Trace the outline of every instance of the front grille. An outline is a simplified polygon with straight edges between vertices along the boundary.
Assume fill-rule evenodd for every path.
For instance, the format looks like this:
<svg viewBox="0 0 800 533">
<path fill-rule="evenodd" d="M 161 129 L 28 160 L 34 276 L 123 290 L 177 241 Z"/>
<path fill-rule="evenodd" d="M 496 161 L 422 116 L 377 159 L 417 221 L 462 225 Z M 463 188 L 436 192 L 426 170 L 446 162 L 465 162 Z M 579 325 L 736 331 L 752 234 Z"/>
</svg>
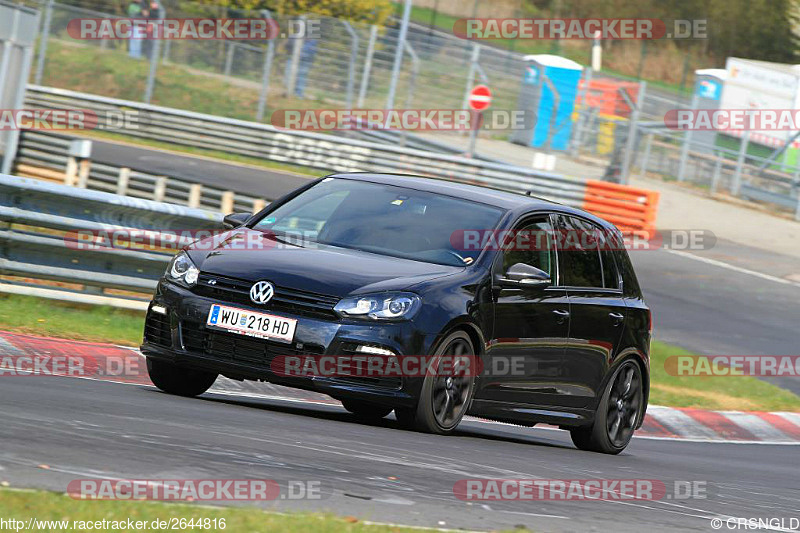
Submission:
<svg viewBox="0 0 800 533">
<path fill-rule="evenodd" d="M 291 355 L 314 354 L 321 354 L 324 350 L 323 346 L 306 344 L 299 348 L 297 344 L 286 344 L 227 332 L 208 329 L 198 322 L 184 321 L 181 325 L 181 335 L 184 348 L 189 351 L 202 353 L 220 360 L 235 362 L 255 364 L 262 366 L 269 367 L 275 357 Z"/>
<path fill-rule="evenodd" d="M 326 319 L 335 319 L 339 316 L 332 310 L 339 300 L 336 296 L 323 295 L 306 291 L 285 288 L 276 286 L 274 297 L 262 308 L 266 312 L 283 312 L 301 316 Z M 225 302 L 237 303 L 250 306 L 254 305 L 249 296 L 249 292 L 253 282 L 227 277 L 201 273 L 193 290 L 195 294 Z M 210 284 L 211 280 L 215 284 Z"/>
<path fill-rule="evenodd" d="M 144 332 L 144 338 L 146 342 L 169 348 L 172 344 L 170 324 L 168 316 L 149 311 L 146 317 Z"/>
</svg>

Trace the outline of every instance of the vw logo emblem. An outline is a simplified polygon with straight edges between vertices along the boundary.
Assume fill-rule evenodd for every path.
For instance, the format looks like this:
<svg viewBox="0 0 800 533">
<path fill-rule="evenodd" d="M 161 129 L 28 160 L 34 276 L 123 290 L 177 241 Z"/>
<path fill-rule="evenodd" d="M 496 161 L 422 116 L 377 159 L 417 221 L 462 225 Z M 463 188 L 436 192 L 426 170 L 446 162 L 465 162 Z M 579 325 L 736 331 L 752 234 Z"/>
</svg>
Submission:
<svg viewBox="0 0 800 533">
<path fill-rule="evenodd" d="M 274 287 L 270 282 L 264 281 L 259 281 L 252 286 L 250 290 L 250 298 L 254 303 L 261 304 L 265 304 L 271 300 L 274 294 Z"/>
</svg>

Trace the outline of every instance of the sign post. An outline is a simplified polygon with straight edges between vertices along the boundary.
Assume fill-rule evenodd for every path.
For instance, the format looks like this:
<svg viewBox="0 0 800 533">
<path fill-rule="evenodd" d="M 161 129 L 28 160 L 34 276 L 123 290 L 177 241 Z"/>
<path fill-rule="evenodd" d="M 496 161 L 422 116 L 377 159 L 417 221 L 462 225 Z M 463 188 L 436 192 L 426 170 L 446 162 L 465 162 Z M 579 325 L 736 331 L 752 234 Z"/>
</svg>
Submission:
<svg viewBox="0 0 800 533">
<path fill-rule="evenodd" d="M 478 131 L 482 124 L 482 111 L 486 109 L 490 106 L 492 97 L 490 89 L 484 85 L 478 85 L 471 90 L 468 100 L 468 105 L 474 111 L 468 149 L 467 152 L 468 157 L 474 157 L 476 140 Z"/>
</svg>

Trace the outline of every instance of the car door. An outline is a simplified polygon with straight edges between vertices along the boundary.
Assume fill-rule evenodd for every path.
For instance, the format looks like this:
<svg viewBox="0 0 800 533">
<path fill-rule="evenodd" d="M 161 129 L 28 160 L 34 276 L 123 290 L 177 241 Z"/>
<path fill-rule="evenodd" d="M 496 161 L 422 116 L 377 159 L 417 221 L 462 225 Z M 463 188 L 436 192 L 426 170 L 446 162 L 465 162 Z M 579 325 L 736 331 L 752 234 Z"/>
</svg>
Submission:
<svg viewBox="0 0 800 533">
<path fill-rule="evenodd" d="M 569 304 L 565 289 L 558 286 L 557 262 L 552 220 L 548 213 L 527 218 L 515 226 L 513 242 L 497 255 L 493 270 L 493 293 L 494 325 L 492 338 L 488 344 L 486 363 L 478 395 L 482 399 L 519 404 L 552 405 L 560 393 L 557 382 L 562 371 L 565 345 L 569 327 Z M 537 268 L 549 274 L 551 281 L 545 287 L 527 288 L 502 286 L 499 280 L 505 276 L 511 266 L 520 263 Z"/>
<path fill-rule="evenodd" d="M 570 325 L 569 338 L 565 347 L 564 386 L 569 388 L 569 406 L 580 407 L 588 405 L 600 394 L 599 388 L 618 348 L 625 325 L 627 310 L 621 288 L 621 279 L 612 248 L 605 236 L 605 231 L 590 221 L 575 216 L 557 215 L 556 230 L 559 235 L 558 244 L 559 278 L 567 294 L 570 310 Z"/>
</svg>

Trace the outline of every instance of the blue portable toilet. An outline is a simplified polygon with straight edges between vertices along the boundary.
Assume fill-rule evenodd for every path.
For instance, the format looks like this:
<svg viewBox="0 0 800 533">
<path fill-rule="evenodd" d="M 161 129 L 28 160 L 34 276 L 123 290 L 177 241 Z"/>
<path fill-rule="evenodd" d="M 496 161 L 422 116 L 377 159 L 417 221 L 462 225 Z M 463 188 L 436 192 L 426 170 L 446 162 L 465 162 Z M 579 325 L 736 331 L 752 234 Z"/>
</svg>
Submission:
<svg viewBox="0 0 800 533">
<path fill-rule="evenodd" d="M 572 115 L 583 68 L 580 64 L 560 56 L 545 54 L 524 56 L 523 60 L 527 63 L 517 104 L 518 110 L 531 110 L 535 113 L 536 121 L 529 130 L 516 130 L 511 140 L 516 143 L 537 148 L 546 148 L 548 139 L 551 135 L 549 147 L 554 150 L 567 150 L 571 136 L 572 122 Z M 558 95 L 557 102 L 554 94 L 550 84 L 554 87 Z"/>
</svg>

